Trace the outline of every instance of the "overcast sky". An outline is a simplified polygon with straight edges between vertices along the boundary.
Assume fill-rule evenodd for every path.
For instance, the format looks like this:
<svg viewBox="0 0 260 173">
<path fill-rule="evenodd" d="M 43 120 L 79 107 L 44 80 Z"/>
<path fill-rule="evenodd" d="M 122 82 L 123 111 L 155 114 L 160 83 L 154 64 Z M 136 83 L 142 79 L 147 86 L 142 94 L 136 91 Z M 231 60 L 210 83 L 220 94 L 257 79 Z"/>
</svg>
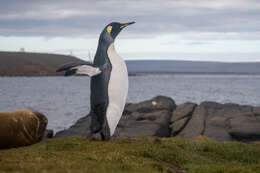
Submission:
<svg viewBox="0 0 260 173">
<path fill-rule="evenodd" d="M 86 0 L 78 0 L 74 1 L 62 0 L 46 0 L 42 1 L 30 0 L 0 0 L 0 51 L 18 51 L 22 46 L 27 51 L 69 54 L 72 52 L 74 55 L 84 59 L 88 59 L 88 51 L 93 57 L 97 46 L 97 41 L 100 33 L 107 24 L 114 21 L 125 22 L 136 21 L 136 24 L 130 26 L 120 33 L 116 41 L 116 48 L 120 55 L 126 59 L 164 59 L 187 60 L 228 61 L 260 61 L 260 0 L 143 0 L 134 0 L 130 1 L 122 0 L 98 0 L 94 1 Z"/>
</svg>

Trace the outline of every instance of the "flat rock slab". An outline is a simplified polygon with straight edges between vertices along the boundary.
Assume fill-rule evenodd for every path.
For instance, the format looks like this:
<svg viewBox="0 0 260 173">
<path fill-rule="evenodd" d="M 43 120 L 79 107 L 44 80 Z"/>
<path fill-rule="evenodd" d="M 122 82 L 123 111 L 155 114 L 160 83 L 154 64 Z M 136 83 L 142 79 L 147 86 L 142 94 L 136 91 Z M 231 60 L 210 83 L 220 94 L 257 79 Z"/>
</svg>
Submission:
<svg viewBox="0 0 260 173">
<path fill-rule="evenodd" d="M 178 135 L 179 136 L 186 138 L 196 138 L 198 136 L 202 135 L 205 127 L 205 121 L 207 114 L 207 113 L 204 107 L 202 106 L 198 106 L 194 111 L 191 118 L 188 123 L 185 127 Z"/>
<path fill-rule="evenodd" d="M 189 102 L 182 104 L 178 106 L 177 107 L 173 112 L 172 115 L 170 123 L 172 124 L 170 126 L 171 130 L 171 136 L 176 136 L 186 125 L 191 118 L 191 116 L 194 110 L 197 105 L 197 104 L 192 103 Z"/>
<path fill-rule="evenodd" d="M 172 115 L 171 122 L 171 123 L 175 123 L 174 122 L 179 120 L 187 116 L 191 116 L 191 114 L 192 114 L 194 110 L 197 105 L 198 104 L 188 102 L 183 104 L 182 104 L 178 106 L 177 107 L 174 111 Z"/>
</svg>

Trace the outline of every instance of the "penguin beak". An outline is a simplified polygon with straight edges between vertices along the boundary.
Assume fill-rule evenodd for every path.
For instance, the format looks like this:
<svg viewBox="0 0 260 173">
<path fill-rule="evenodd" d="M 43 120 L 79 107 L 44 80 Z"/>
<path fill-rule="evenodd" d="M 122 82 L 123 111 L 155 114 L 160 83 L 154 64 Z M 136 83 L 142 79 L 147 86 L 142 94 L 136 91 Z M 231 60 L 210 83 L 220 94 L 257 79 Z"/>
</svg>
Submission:
<svg viewBox="0 0 260 173">
<path fill-rule="evenodd" d="M 130 22 L 128 23 L 122 24 L 120 27 L 120 29 L 122 29 L 128 26 L 129 25 L 136 23 L 134 22 Z"/>
</svg>

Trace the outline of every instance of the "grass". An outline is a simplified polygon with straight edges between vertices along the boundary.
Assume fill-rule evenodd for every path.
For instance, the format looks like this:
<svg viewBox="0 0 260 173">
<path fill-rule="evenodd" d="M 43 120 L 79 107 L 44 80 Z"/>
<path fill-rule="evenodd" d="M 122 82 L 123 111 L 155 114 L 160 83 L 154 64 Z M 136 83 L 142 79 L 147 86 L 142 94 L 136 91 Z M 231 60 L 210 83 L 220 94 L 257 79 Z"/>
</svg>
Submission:
<svg viewBox="0 0 260 173">
<path fill-rule="evenodd" d="M 30 146 L 6 150 L 0 150 L 0 172 L 39 173 L 47 173 L 51 172 L 64 173 L 76 172 L 89 173 L 98 173 L 102 172 L 111 173 L 133 172 L 138 173 L 152 173 L 156 172 L 173 173 L 187 172 L 192 173 L 260 173 L 260 143 L 254 143 L 248 144 L 233 142 L 217 142 L 203 138 L 195 140 L 191 140 L 179 138 L 162 138 L 142 137 L 106 142 L 91 139 L 87 139 L 80 137 L 69 137 L 67 138 L 48 139 L 37 144 Z"/>
</svg>

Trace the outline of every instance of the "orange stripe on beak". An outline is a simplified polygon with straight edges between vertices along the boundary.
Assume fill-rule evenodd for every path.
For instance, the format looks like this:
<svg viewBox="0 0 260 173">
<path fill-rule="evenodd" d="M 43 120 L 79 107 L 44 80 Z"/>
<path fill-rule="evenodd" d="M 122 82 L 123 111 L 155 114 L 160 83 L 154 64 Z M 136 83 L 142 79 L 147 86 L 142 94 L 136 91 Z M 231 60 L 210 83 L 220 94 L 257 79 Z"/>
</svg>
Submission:
<svg viewBox="0 0 260 173">
<path fill-rule="evenodd" d="M 127 24 L 123 24 L 125 25 L 120 26 L 120 29 L 124 28 L 129 25 Z"/>
<path fill-rule="evenodd" d="M 136 23 L 134 22 L 131 22 L 123 24 L 120 26 L 120 29 L 124 28 L 129 25 Z"/>
</svg>

